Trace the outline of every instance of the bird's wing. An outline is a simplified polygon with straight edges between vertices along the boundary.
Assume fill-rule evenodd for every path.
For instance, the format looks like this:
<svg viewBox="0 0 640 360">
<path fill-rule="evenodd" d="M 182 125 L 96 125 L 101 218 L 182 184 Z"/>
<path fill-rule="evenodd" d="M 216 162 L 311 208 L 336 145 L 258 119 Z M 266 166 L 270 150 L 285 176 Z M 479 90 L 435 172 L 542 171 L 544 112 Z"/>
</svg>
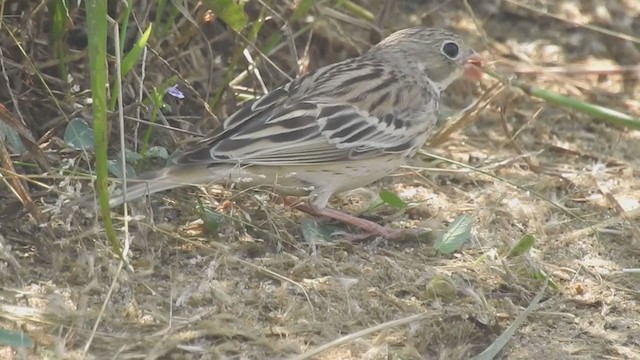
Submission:
<svg viewBox="0 0 640 360">
<path fill-rule="evenodd" d="M 311 74 L 274 90 L 241 109 L 226 120 L 221 128 L 212 137 L 203 140 L 177 160 L 178 164 L 200 164 L 229 163 L 271 165 L 298 165 L 350 160 L 377 156 L 383 153 L 406 152 L 421 144 L 416 144 L 416 134 L 409 129 L 417 113 L 423 112 L 425 103 L 435 103 L 404 88 L 395 88 L 399 94 L 395 100 L 384 91 L 390 91 L 388 81 L 375 81 L 382 75 L 380 68 L 372 67 L 356 67 L 347 62 L 337 64 L 320 73 Z M 397 106 L 396 99 L 403 98 L 406 106 Z M 365 79 L 369 83 L 361 84 Z"/>
<path fill-rule="evenodd" d="M 265 120 L 261 114 L 254 113 L 241 124 L 222 130 L 213 137 L 200 143 L 198 147 L 186 152 L 177 162 L 183 164 L 237 163 L 244 164 L 279 165 L 297 165 L 367 158 L 384 153 L 405 152 L 414 147 L 415 135 L 408 131 L 401 116 L 390 113 L 379 119 L 349 104 L 317 104 L 309 102 L 299 102 L 292 105 L 280 107 L 275 111 L 269 111 Z"/>
</svg>

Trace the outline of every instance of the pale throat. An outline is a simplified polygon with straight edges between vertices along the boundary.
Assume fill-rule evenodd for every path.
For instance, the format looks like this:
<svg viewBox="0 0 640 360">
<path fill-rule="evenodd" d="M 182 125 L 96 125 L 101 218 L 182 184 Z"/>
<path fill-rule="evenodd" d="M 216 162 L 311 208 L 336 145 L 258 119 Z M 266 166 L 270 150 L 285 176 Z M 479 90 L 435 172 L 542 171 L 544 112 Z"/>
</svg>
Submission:
<svg viewBox="0 0 640 360">
<path fill-rule="evenodd" d="M 441 92 L 447 88 L 462 75 L 462 71 L 457 69 L 451 72 L 445 77 L 439 81 L 435 81 L 429 77 L 430 76 L 425 75 L 424 78 L 431 88 L 435 90 L 436 94 L 439 96 Z M 421 74 L 426 74 L 430 73 L 426 70 L 427 65 L 423 63 L 419 63 L 418 66 Z"/>
</svg>

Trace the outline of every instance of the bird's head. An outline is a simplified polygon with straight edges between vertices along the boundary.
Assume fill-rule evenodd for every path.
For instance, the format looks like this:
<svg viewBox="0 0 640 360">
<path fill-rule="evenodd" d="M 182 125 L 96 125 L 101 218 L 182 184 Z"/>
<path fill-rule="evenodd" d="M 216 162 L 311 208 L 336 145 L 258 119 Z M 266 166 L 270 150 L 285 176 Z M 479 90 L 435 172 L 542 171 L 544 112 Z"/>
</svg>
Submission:
<svg viewBox="0 0 640 360">
<path fill-rule="evenodd" d="M 477 81 L 481 78 L 482 59 L 475 51 L 464 44 L 460 37 L 448 31 L 441 29 L 417 27 L 396 31 L 371 49 L 368 53 L 374 53 L 397 66 L 398 70 L 406 72 L 413 76 L 422 76 L 437 92 L 441 92 L 457 79 L 464 76 Z"/>
</svg>

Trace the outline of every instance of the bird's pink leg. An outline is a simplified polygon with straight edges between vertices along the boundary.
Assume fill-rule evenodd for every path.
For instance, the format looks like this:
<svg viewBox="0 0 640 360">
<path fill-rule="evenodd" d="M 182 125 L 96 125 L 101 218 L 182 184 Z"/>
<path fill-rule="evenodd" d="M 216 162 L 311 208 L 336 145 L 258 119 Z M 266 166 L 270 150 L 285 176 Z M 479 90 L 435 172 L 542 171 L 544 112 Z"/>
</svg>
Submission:
<svg viewBox="0 0 640 360">
<path fill-rule="evenodd" d="M 394 229 L 380 225 L 374 222 L 364 219 L 327 207 L 321 209 L 317 209 L 307 204 L 284 199 L 286 204 L 303 212 L 316 216 L 330 218 L 362 229 L 366 233 L 358 235 L 354 235 L 348 239 L 353 240 L 361 240 L 371 236 L 379 236 L 389 240 L 400 239 L 414 232 L 401 229 Z"/>
</svg>

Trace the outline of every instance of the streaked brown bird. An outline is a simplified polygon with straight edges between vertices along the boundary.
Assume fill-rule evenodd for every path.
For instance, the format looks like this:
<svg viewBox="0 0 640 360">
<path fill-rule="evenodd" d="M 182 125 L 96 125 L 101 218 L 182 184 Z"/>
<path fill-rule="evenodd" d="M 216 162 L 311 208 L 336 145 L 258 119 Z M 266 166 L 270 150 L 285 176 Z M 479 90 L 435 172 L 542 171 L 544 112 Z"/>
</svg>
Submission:
<svg viewBox="0 0 640 360">
<path fill-rule="evenodd" d="M 414 27 L 395 32 L 360 56 L 320 68 L 277 88 L 234 113 L 209 137 L 198 142 L 171 165 L 160 170 L 142 175 L 143 182 L 128 187 L 126 194 L 112 197 L 109 204 L 113 207 L 148 194 L 188 185 L 223 184 L 230 182 L 247 187 L 269 185 L 277 194 L 308 197 L 309 203 L 294 205 L 298 209 L 319 216 L 329 217 L 359 227 L 367 233 L 391 239 L 403 236 L 403 232 L 326 207 L 333 194 L 367 185 L 391 173 L 417 152 L 429 136 L 436 122 L 440 93 L 463 74 L 475 80 L 481 77 L 481 60 L 477 53 L 466 46 L 458 36 L 446 30 L 420 27 Z"/>
</svg>

